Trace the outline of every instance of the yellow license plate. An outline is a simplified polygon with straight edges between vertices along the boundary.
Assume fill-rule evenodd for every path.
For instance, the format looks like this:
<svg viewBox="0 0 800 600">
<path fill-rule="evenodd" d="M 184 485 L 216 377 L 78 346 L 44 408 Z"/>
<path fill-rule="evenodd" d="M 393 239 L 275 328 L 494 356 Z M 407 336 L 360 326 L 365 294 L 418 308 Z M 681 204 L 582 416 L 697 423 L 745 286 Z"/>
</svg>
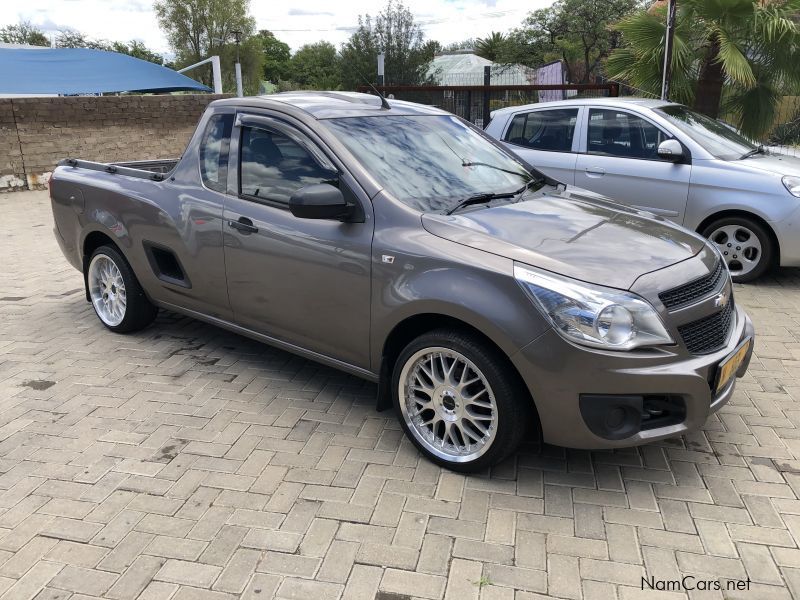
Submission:
<svg viewBox="0 0 800 600">
<path fill-rule="evenodd" d="M 717 378 L 716 393 L 718 393 L 726 387 L 730 381 L 735 375 L 742 363 L 745 359 L 749 350 L 752 340 L 748 338 L 727 358 L 719 365 Z"/>
</svg>

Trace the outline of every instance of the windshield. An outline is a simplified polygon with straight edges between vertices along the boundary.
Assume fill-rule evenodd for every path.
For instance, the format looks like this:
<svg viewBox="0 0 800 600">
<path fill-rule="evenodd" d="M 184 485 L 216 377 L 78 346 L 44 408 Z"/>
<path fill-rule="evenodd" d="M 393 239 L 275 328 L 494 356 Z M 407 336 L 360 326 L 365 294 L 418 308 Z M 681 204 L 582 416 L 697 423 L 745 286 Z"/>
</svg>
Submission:
<svg viewBox="0 0 800 600">
<path fill-rule="evenodd" d="M 424 212 L 447 210 L 461 200 L 480 194 L 501 194 L 517 191 L 535 178 L 523 166 L 456 117 L 448 115 L 414 116 L 387 115 L 378 117 L 352 117 L 327 120 L 326 124 L 379 183 L 394 197 L 412 207 Z"/>
<path fill-rule="evenodd" d="M 681 105 L 669 105 L 656 110 L 687 135 L 716 157 L 725 160 L 739 159 L 748 152 L 757 149 L 757 146 L 739 134 L 734 129 L 719 121 L 710 118 Z"/>
</svg>

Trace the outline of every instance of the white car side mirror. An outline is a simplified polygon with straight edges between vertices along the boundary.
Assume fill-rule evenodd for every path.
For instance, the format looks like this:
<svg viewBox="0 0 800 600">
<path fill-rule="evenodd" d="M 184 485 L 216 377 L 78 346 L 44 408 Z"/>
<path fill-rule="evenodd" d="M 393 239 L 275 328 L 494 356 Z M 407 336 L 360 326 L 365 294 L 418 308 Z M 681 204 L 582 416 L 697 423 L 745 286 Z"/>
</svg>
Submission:
<svg viewBox="0 0 800 600">
<path fill-rule="evenodd" d="M 669 139 L 660 143 L 657 149 L 657 154 L 659 158 L 675 162 L 681 161 L 685 157 L 683 148 L 679 141 L 674 139 Z"/>
</svg>

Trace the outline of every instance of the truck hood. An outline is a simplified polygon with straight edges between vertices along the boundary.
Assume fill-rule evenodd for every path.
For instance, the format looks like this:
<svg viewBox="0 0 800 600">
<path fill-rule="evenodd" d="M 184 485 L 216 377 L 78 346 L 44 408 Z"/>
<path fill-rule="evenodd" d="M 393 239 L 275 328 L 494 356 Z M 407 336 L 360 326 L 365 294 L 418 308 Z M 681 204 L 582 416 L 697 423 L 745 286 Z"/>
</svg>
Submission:
<svg viewBox="0 0 800 600">
<path fill-rule="evenodd" d="M 791 175 L 796 176 L 800 176 L 800 158 L 782 154 L 772 154 L 760 154 L 740 161 L 740 164 L 756 169 L 776 174 L 782 176 Z"/>
<path fill-rule="evenodd" d="M 583 281 L 628 290 L 641 275 L 661 269 L 694 256 L 703 248 L 705 242 L 701 238 L 658 217 L 611 202 L 594 193 L 573 187 L 559 193 L 548 187 L 549 191 L 541 191 L 518 203 L 475 209 L 450 216 L 429 212 L 422 216 L 423 227 L 430 233 L 442 238 Z"/>
</svg>

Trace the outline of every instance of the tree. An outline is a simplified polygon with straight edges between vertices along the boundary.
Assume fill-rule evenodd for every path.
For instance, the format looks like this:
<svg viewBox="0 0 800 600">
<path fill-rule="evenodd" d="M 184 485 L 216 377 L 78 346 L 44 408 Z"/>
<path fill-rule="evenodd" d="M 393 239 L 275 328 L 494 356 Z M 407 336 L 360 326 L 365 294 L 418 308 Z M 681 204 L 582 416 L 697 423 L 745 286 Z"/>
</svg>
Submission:
<svg viewBox="0 0 800 600">
<path fill-rule="evenodd" d="M 492 31 L 486 38 L 479 38 L 475 44 L 475 51 L 477 55 L 493 62 L 497 60 L 501 53 L 506 40 L 505 36 L 501 33 Z"/>
<path fill-rule="evenodd" d="M 108 41 L 91 39 L 81 32 L 71 29 L 65 29 L 60 31 L 56 39 L 56 47 L 61 48 L 87 48 L 101 50 L 110 50 L 111 46 Z"/>
<path fill-rule="evenodd" d="M 328 42 L 322 41 L 302 46 L 292 57 L 289 68 L 289 80 L 301 89 L 334 90 L 340 87 L 338 56 L 335 46 Z"/>
<path fill-rule="evenodd" d="M 132 40 L 128 43 L 120 42 L 110 42 L 106 40 L 99 40 L 90 38 L 81 32 L 75 30 L 67 29 L 60 32 L 56 39 L 56 46 L 60 48 L 85 48 L 115 52 L 131 56 L 161 65 L 165 65 L 165 61 L 163 56 L 147 48 L 144 43 L 138 40 Z"/>
<path fill-rule="evenodd" d="M 443 52 L 451 52 L 461 50 L 474 50 L 476 46 L 477 41 L 473 38 L 469 38 L 458 42 L 453 42 L 443 47 Z"/>
<path fill-rule="evenodd" d="M 38 46 L 50 46 L 50 42 L 44 33 L 28 21 L 23 21 L 15 25 L 10 25 L 0 28 L 0 42 L 15 44 L 20 44 Z"/>
<path fill-rule="evenodd" d="M 163 56 L 147 48 L 142 41 L 132 40 L 128 43 L 118 42 L 113 42 L 110 47 L 110 50 L 160 65 L 165 65 L 165 60 Z"/>
<path fill-rule="evenodd" d="M 388 0 L 386 6 L 374 19 L 369 15 L 359 17 L 359 27 L 341 49 L 342 84 L 345 89 L 353 89 L 365 83 L 359 72 L 371 82 L 377 82 L 377 56 L 382 50 L 385 54 L 385 84 L 419 84 L 425 80 L 427 68 L 434 55 L 441 48 L 437 41 L 425 41 L 422 29 L 414 20 L 413 15 L 400 1 Z"/>
<path fill-rule="evenodd" d="M 175 64 L 178 69 L 215 55 L 220 55 L 223 74 L 223 88 L 229 92 L 235 91 L 234 67 L 236 52 L 234 41 L 234 31 L 241 32 L 241 42 L 239 51 L 245 92 L 249 94 L 257 94 L 263 72 L 264 55 L 262 42 L 255 34 L 255 20 L 249 13 L 249 0 L 156 0 L 154 7 L 161 28 L 175 54 Z M 210 68 L 198 76 L 205 84 L 211 85 L 211 73 Z"/>
<path fill-rule="evenodd" d="M 691 105 L 697 110 L 716 119 L 722 113 L 736 122 L 743 132 L 754 137 L 765 133 L 773 123 L 780 96 L 800 93 L 800 71 L 796 66 L 800 57 L 800 27 L 796 19 L 800 12 L 800 0 L 777 0 L 770 2 L 747 0 L 681 0 L 678 4 L 672 62 L 671 99 Z M 649 11 L 641 11 L 623 20 L 617 28 L 626 43 L 609 57 L 607 68 L 610 76 L 654 95 L 660 94 L 664 53 L 663 46 L 665 31 L 665 6 L 660 5 Z"/>
<path fill-rule="evenodd" d="M 504 62 L 517 62 L 535 67 L 551 60 L 564 60 L 568 81 L 586 83 L 598 76 L 603 62 L 612 50 L 620 45 L 620 33 L 610 26 L 616 23 L 639 7 L 642 0 L 557 0 L 550 7 L 531 12 L 526 19 L 523 27 L 512 32 L 507 47 L 500 52 L 499 57 Z"/>
<path fill-rule="evenodd" d="M 290 47 L 285 43 L 279 40 L 269 30 L 259 30 L 258 35 L 262 45 L 264 57 L 264 78 L 274 83 L 287 79 L 290 67 L 291 54 Z"/>
</svg>

